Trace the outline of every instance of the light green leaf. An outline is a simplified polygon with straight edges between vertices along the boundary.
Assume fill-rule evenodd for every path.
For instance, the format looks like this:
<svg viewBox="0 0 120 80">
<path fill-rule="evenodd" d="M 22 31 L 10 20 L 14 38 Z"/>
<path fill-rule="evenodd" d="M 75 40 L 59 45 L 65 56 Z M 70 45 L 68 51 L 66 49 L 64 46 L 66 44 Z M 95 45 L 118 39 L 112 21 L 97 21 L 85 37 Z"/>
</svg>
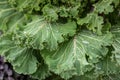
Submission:
<svg viewBox="0 0 120 80">
<path fill-rule="evenodd" d="M 7 1 L 9 0 L 1 0 L 0 3 L 0 29 L 4 31 L 8 31 L 12 32 L 16 30 L 17 29 L 19 28 L 17 27 L 23 25 L 24 22 L 26 22 L 26 20 L 22 13 L 16 11 L 16 8 L 10 6 L 8 2 Z"/>
<path fill-rule="evenodd" d="M 114 0 L 102 0 L 100 1 L 94 5 L 95 9 L 95 11 L 99 13 L 103 13 L 108 14 L 109 12 L 113 12 L 113 6 L 111 5 Z"/>
<path fill-rule="evenodd" d="M 58 20 L 58 17 L 57 10 L 59 10 L 55 7 L 51 5 L 45 5 L 42 10 L 43 14 L 46 19 L 50 21 L 54 21 Z"/>
<path fill-rule="evenodd" d="M 7 36 L 3 34 L 4 35 L 0 36 L 0 55 L 4 55 L 4 53 L 5 53 L 13 47 L 11 46 L 14 46 L 14 44 L 11 40 L 12 39 L 11 35 L 7 34 L 9 35 Z M 12 45 L 12 44 L 13 44 L 13 45 Z"/>
<path fill-rule="evenodd" d="M 93 64 L 91 63 L 97 63 L 102 56 L 106 56 L 107 52 L 108 52 L 107 48 L 104 47 L 110 45 L 112 36 L 111 34 L 107 34 L 102 36 L 98 36 L 93 34 L 92 33 L 87 31 L 84 31 L 82 32 L 78 35 L 77 35 L 72 39 L 68 42 L 64 43 L 55 51 L 50 52 L 46 50 L 43 50 L 41 53 L 44 59 L 48 65 L 51 71 L 55 72 L 55 73 L 59 74 L 65 71 L 74 71 L 78 74 L 81 75 L 85 73 L 87 71 L 91 70 Z"/>
<path fill-rule="evenodd" d="M 86 24 L 86 25 L 88 29 L 94 31 L 92 32 L 97 32 L 98 34 L 102 34 L 101 29 L 102 31 L 103 24 L 102 26 L 103 22 L 103 18 L 99 16 L 97 15 L 99 14 L 93 13 L 89 13 L 91 14 L 86 14 L 88 15 L 84 18 L 79 19 L 77 23 L 80 25 Z"/>
<path fill-rule="evenodd" d="M 113 51 L 114 54 L 113 55 L 115 58 L 118 64 L 120 65 L 120 24 L 118 24 L 114 26 L 113 25 L 112 32 L 114 35 L 114 41 L 112 45 L 114 48 L 114 53 Z"/>
<path fill-rule="evenodd" d="M 29 49 L 25 47 L 21 48 L 23 47 L 19 47 L 15 45 L 13 40 L 12 39 L 11 35 L 5 35 L 7 36 L 2 35 L 4 36 L 0 37 L 0 54 L 4 56 L 6 60 L 12 64 L 15 71 L 19 73 L 30 74 L 34 73 L 37 69 L 37 63 L 38 63 L 36 58 L 37 57 L 33 56 L 34 51 L 33 49 Z"/>
<path fill-rule="evenodd" d="M 21 48 L 17 47 L 12 49 L 7 53 L 5 54 L 7 55 L 5 55 L 9 62 L 11 62 L 15 71 L 19 73 L 30 74 L 34 73 L 35 71 L 36 73 L 37 67 L 37 59 L 36 59 L 34 55 L 33 57 L 34 50 L 33 49 Z"/>
<path fill-rule="evenodd" d="M 25 10 L 29 10 L 29 12 L 32 12 L 33 8 L 34 9 L 38 11 L 40 9 L 39 5 L 41 1 L 42 3 L 42 0 L 8 0 L 10 4 L 17 8 L 19 11 L 23 11 L 25 8 Z M 15 5 L 17 6 L 14 6 Z"/>
<path fill-rule="evenodd" d="M 65 24 L 57 23 L 50 23 L 46 21 L 42 18 L 40 18 L 39 16 L 36 18 L 31 22 L 24 27 L 26 27 L 23 33 L 24 33 L 24 37 L 25 36 L 28 38 L 32 38 L 32 40 L 30 40 L 30 46 L 31 44 L 33 48 L 39 49 L 43 49 L 44 46 L 43 43 L 46 43 L 46 48 L 51 49 L 49 50 L 54 50 L 58 47 L 58 43 L 60 43 L 64 41 L 67 35 L 72 36 L 75 34 L 76 30 L 76 23 L 74 22 L 69 22 Z"/>
</svg>

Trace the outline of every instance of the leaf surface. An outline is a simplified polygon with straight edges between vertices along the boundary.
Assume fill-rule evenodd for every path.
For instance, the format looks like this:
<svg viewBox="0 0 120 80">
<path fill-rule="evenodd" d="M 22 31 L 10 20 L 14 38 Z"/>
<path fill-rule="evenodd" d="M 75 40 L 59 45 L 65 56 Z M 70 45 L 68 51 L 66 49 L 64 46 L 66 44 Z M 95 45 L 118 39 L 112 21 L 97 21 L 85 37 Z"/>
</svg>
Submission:
<svg viewBox="0 0 120 80">
<path fill-rule="evenodd" d="M 0 29 L 4 31 L 7 31 L 12 32 L 17 30 L 19 26 L 20 26 L 24 25 L 22 24 L 26 22 L 26 19 L 22 12 L 20 12 L 16 11 L 16 8 L 12 7 L 11 6 L 8 2 L 8 0 L 0 0 Z"/>
<path fill-rule="evenodd" d="M 41 80 L 46 78 L 47 77 L 51 75 L 49 71 L 48 66 L 45 64 L 40 64 L 36 72 L 32 74 L 31 73 L 31 77 L 33 77 L 33 78 Z"/>
<path fill-rule="evenodd" d="M 95 7 L 95 11 L 97 11 L 98 13 L 105 13 L 105 14 L 108 14 L 109 12 L 113 12 L 113 6 L 111 5 L 113 1 L 115 1 L 115 0 L 102 0 L 100 1 L 93 6 Z M 117 1 L 117 0 L 116 0 Z"/>
<path fill-rule="evenodd" d="M 118 25 L 113 26 L 112 30 L 111 30 L 114 35 L 114 41 L 112 45 L 114 48 L 113 54 L 114 53 L 113 55 L 115 58 L 118 64 L 120 65 L 120 24 L 116 24 Z"/>
<path fill-rule="evenodd" d="M 31 74 L 35 72 L 37 68 L 37 60 L 35 56 L 33 56 L 34 50 L 33 49 L 29 49 L 25 47 L 21 48 L 23 47 L 17 46 L 16 46 L 12 39 L 13 38 L 9 35 L 4 36 L 0 37 L 0 54 L 4 56 L 5 56 L 6 60 L 12 64 L 14 69 L 15 69 L 16 72 L 21 73 L 27 74 Z"/>
<path fill-rule="evenodd" d="M 43 49 L 44 46 L 43 43 L 46 43 L 47 46 L 45 47 L 51 50 L 55 50 L 58 46 L 58 43 L 60 43 L 64 41 L 67 36 L 67 35 L 72 36 L 75 34 L 76 30 L 76 23 L 74 22 L 69 22 L 65 24 L 57 23 L 50 23 L 46 21 L 42 18 L 39 18 L 39 15 L 37 18 L 33 19 L 34 20 L 25 26 L 24 35 L 28 36 L 29 37 L 33 39 L 31 41 L 30 39 L 30 44 L 31 44 L 33 48 L 38 49 Z"/>
<path fill-rule="evenodd" d="M 91 14 L 87 14 L 87 16 L 83 18 L 77 20 L 79 21 L 77 22 L 79 25 L 83 25 L 86 24 L 86 26 L 88 29 L 94 31 L 92 32 L 97 32 L 97 34 L 101 35 L 103 33 L 101 32 L 103 25 L 102 26 L 103 22 L 103 19 L 100 15 L 99 17 L 96 13 L 89 13 Z"/>
<path fill-rule="evenodd" d="M 45 61 L 48 65 L 51 71 L 55 72 L 55 73 L 59 74 L 65 71 L 66 72 L 73 71 L 77 72 L 77 74 L 81 75 L 85 73 L 87 71 L 91 70 L 91 69 L 93 66 L 92 62 L 93 63 L 97 63 L 101 57 L 106 55 L 108 51 L 106 47 L 105 49 L 105 46 L 110 45 L 112 36 L 111 34 L 107 34 L 103 36 L 99 36 L 95 35 L 90 32 L 86 31 L 84 33 L 84 31 L 82 32 L 78 35 L 74 37 L 74 38 L 67 42 L 62 44 L 56 51 L 48 52 L 50 51 L 43 50 L 41 53 Z"/>
</svg>

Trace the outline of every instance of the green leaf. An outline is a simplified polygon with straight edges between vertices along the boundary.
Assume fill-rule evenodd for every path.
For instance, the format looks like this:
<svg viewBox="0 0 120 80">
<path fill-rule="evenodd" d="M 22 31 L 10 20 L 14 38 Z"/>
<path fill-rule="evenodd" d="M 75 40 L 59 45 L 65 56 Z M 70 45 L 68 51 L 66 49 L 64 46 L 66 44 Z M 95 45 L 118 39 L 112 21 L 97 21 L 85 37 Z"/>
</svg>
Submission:
<svg viewBox="0 0 120 80">
<path fill-rule="evenodd" d="M 99 62 L 95 64 L 95 68 L 94 69 L 90 71 L 85 73 L 84 75 L 80 76 L 75 76 L 70 79 L 71 80 L 107 80 L 112 79 L 115 80 L 113 79 L 117 80 L 115 79 L 120 78 L 114 75 L 119 74 L 120 69 L 119 66 L 116 65 L 116 61 L 115 61 L 110 58 L 111 56 L 106 55 L 108 56 L 104 57 L 105 58 L 99 61 Z M 109 53 L 110 55 L 112 54 L 110 53 Z"/>
<path fill-rule="evenodd" d="M 108 80 L 113 78 L 117 80 L 114 75 L 120 74 L 120 24 L 116 24 L 120 22 L 120 0 L 0 0 L 0 55 L 5 57 L 5 61 L 11 63 L 15 71 L 21 74 L 29 75 L 34 78 L 41 80 L 43 79 L 48 80 L 64 80 L 62 79 L 69 80 L 71 77 L 71 80 Z"/>
<path fill-rule="evenodd" d="M 16 46 L 11 36 L 12 35 L 8 35 L 0 37 L 0 54 L 6 57 L 5 58 L 5 59 L 12 64 L 15 71 L 19 73 L 30 74 L 34 73 L 37 69 L 37 63 L 38 63 L 36 58 L 37 57 L 33 56 L 34 51 L 33 49 L 29 49 L 25 47 L 20 47 Z"/>
<path fill-rule="evenodd" d="M 93 31 L 94 32 L 98 32 L 96 33 L 101 35 L 103 33 L 101 32 L 103 25 L 102 26 L 103 22 L 103 18 L 99 16 L 97 15 L 99 14 L 93 13 L 89 13 L 91 14 L 86 14 L 88 15 L 84 18 L 78 19 L 77 23 L 80 25 L 86 24 L 86 26 L 88 29 Z"/>
<path fill-rule="evenodd" d="M 61 78 L 65 79 L 66 80 L 70 79 L 71 78 L 75 75 L 80 75 L 76 73 L 78 72 L 74 70 L 76 69 L 72 69 L 70 70 L 65 70 L 63 71 L 59 74 Z M 58 74 L 58 73 L 57 72 L 57 74 Z"/>
<path fill-rule="evenodd" d="M 40 64 L 36 72 L 32 74 L 31 73 L 31 77 L 32 77 L 36 79 L 42 80 L 51 75 L 49 71 L 48 66 L 45 64 Z"/>
<path fill-rule="evenodd" d="M 98 79 L 94 79 L 94 78 L 92 78 L 92 75 L 91 78 L 89 78 L 85 76 L 76 76 L 71 78 L 71 79 L 68 80 L 98 80 Z M 92 78 L 92 79 L 91 78 Z"/>
<path fill-rule="evenodd" d="M 7 53 L 6 53 L 5 57 L 7 54 L 7 57 L 5 58 L 7 58 L 9 62 L 11 62 L 15 71 L 19 73 L 30 74 L 34 73 L 35 71 L 36 73 L 37 67 L 37 59 L 36 59 L 34 55 L 33 57 L 34 50 L 33 49 L 21 48 L 17 47 L 12 49 Z"/>
<path fill-rule="evenodd" d="M 120 69 L 116 62 L 116 61 L 111 59 L 110 56 L 106 56 L 105 58 L 96 64 L 95 73 L 95 74 L 100 75 L 105 75 L 109 76 L 111 74 L 116 74 L 120 72 Z"/>
<path fill-rule="evenodd" d="M 68 73 L 71 69 L 71 71 L 75 71 L 77 74 L 82 75 L 87 71 L 91 70 L 92 69 L 92 65 L 94 65 L 91 63 L 97 63 L 102 56 L 106 56 L 106 55 L 108 51 L 108 49 L 104 47 L 110 45 L 112 41 L 111 40 L 112 36 L 111 34 L 107 34 L 102 36 L 98 36 L 93 34 L 92 33 L 87 31 L 84 31 L 82 32 L 78 35 L 77 35 L 72 39 L 69 41 L 64 43 L 55 51 L 50 52 L 46 50 L 43 50 L 41 53 L 45 61 L 48 65 L 51 71 L 55 72 L 55 73 L 59 74 L 65 71 L 68 71 Z"/>
<path fill-rule="evenodd" d="M 102 0 L 100 1 L 94 5 L 95 9 L 95 11 L 99 13 L 103 13 L 108 14 L 109 12 L 113 12 L 113 6 L 111 5 L 114 0 Z"/>
<path fill-rule="evenodd" d="M 67 35 L 72 36 L 75 34 L 76 30 L 76 23 L 74 22 L 69 22 L 65 24 L 57 23 L 50 23 L 46 21 L 42 18 L 39 18 L 39 16 L 36 18 L 31 22 L 24 27 L 26 27 L 23 33 L 24 33 L 25 37 L 26 35 L 28 39 L 29 37 L 33 39 L 31 41 L 30 39 L 30 44 L 33 48 L 38 49 L 43 49 L 44 47 L 43 43 L 46 43 L 47 46 L 45 47 L 51 50 L 55 50 L 58 46 L 58 43 L 60 43 L 64 41 Z"/>
<path fill-rule="evenodd" d="M 41 0 L 9 0 L 9 3 L 14 7 L 18 9 L 16 10 L 22 11 L 26 10 L 27 12 L 27 10 L 31 13 L 33 9 L 37 11 L 40 10 L 39 4 L 41 4 L 39 3 L 43 1 Z"/>
<path fill-rule="evenodd" d="M 113 51 L 114 54 L 113 55 L 115 58 L 118 64 L 120 65 L 120 24 L 118 24 L 114 26 L 113 25 L 112 32 L 114 35 L 114 41 L 112 45 L 114 48 L 114 53 Z"/>
<path fill-rule="evenodd" d="M 0 36 L 0 55 L 2 55 L 11 49 L 14 45 L 14 44 L 11 40 L 12 38 L 10 34 L 7 34 L 7 36 L 3 34 L 4 35 Z"/>
<path fill-rule="evenodd" d="M 120 78 L 120 74 L 110 74 L 112 75 L 107 75 L 103 77 L 103 80 L 119 80 Z"/>
<path fill-rule="evenodd" d="M 55 7 L 51 5 L 45 5 L 42 10 L 43 14 L 46 19 L 50 21 L 54 21 L 58 20 L 58 17 L 57 10 L 59 10 Z"/>
<path fill-rule="evenodd" d="M 8 0 L 1 0 L 0 3 L 0 29 L 4 31 L 7 31 L 12 32 L 17 30 L 19 26 L 20 26 L 24 25 L 22 24 L 26 22 L 25 16 L 23 16 L 23 13 L 18 12 L 17 13 L 16 8 L 10 6 L 8 2 L 6 1 Z"/>
<path fill-rule="evenodd" d="M 113 0 L 113 2 L 115 5 L 116 8 L 120 3 L 120 0 Z"/>
</svg>

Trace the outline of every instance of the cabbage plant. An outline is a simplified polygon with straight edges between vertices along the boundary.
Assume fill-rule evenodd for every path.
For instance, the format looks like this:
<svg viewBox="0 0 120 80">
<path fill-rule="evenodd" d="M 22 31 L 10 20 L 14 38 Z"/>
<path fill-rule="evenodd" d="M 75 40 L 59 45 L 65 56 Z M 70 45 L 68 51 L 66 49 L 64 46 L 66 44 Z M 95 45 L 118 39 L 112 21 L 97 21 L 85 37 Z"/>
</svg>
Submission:
<svg viewBox="0 0 120 80">
<path fill-rule="evenodd" d="M 120 66 L 120 0 L 0 0 L 0 34 L 2 34 L 0 37 L 0 55 L 4 56 L 6 61 L 12 64 L 13 67 L 16 72 L 21 74 L 30 75 L 33 79 L 43 80 L 47 79 L 52 80 L 110 80 L 119 80 Z"/>
</svg>

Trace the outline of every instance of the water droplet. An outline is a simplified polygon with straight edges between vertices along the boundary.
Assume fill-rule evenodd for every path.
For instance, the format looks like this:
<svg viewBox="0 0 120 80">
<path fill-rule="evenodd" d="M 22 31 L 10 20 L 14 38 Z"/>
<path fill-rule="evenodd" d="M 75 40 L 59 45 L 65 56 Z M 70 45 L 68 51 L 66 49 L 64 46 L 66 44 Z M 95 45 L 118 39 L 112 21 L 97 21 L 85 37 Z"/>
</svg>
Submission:
<svg viewBox="0 0 120 80">
<path fill-rule="evenodd" d="M 89 44 L 89 42 L 87 41 L 81 41 L 85 44 Z"/>
</svg>

